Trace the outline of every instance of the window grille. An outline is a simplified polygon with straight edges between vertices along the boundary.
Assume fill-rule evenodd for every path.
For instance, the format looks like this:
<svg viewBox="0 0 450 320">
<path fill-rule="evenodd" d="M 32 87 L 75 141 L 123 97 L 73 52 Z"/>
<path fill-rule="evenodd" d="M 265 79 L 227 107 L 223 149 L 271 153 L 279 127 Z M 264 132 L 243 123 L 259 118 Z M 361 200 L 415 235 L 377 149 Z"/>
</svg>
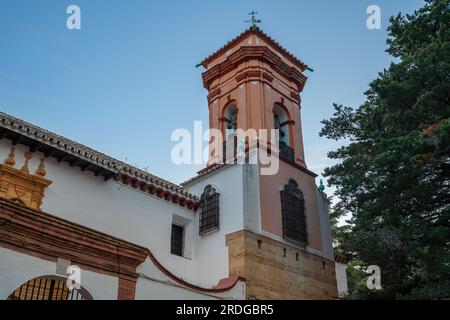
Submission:
<svg viewBox="0 0 450 320">
<path fill-rule="evenodd" d="M 303 194 L 298 187 L 297 183 L 291 179 L 285 186 L 281 193 L 282 221 L 284 238 L 296 241 L 304 244 L 308 243 L 307 227 L 305 209 L 305 202 Z"/>
<path fill-rule="evenodd" d="M 199 217 L 199 234 L 201 235 L 212 230 L 219 228 L 219 195 L 216 191 L 211 185 L 207 185 L 205 188 L 200 200 L 200 207 L 201 209 Z"/>
</svg>

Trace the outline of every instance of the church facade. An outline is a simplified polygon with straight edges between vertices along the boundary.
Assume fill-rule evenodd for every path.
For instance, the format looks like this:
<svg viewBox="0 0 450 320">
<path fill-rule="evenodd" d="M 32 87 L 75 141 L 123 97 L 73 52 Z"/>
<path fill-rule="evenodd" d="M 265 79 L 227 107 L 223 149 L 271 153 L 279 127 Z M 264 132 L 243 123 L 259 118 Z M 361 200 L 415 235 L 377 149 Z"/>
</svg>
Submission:
<svg viewBox="0 0 450 320">
<path fill-rule="evenodd" d="M 206 70 L 203 74 L 204 85 L 208 92 L 209 126 L 223 134 L 219 156 L 212 154 L 206 168 L 179 186 L 87 147 L 7 114 L 0 113 L 0 292 L 0 299 L 337 299 L 338 285 L 328 212 L 328 197 L 315 183 L 316 174 L 307 169 L 304 155 L 301 124 L 301 94 L 307 79 L 303 73 L 308 67 L 257 27 L 251 27 L 202 62 Z M 263 147 L 279 159 L 276 173 L 263 174 L 263 163 L 236 163 L 236 132 L 240 130 L 278 129 L 278 148 Z M 245 140 L 243 149 L 246 158 L 265 144 Z"/>
</svg>

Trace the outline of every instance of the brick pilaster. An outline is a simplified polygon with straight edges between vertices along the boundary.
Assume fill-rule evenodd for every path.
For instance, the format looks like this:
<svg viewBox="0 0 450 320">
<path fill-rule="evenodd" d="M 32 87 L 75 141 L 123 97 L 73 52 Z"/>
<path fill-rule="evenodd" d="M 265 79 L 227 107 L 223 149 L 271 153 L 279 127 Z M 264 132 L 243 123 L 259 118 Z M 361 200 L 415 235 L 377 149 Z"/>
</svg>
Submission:
<svg viewBox="0 0 450 320">
<path fill-rule="evenodd" d="M 135 295 L 136 283 L 137 279 L 135 278 L 119 276 L 118 291 L 118 300 L 133 300 L 135 299 Z"/>
</svg>

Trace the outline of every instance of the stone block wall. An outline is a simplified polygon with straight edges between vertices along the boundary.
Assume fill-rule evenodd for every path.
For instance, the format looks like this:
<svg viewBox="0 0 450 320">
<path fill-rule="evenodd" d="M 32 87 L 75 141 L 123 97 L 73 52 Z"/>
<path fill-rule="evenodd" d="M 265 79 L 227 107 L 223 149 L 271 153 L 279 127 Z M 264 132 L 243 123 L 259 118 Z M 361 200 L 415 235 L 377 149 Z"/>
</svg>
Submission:
<svg viewBox="0 0 450 320">
<path fill-rule="evenodd" d="M 334 261 L 329 260 L 297 248 L 246 230 L 242 230 L 226 236 L 226 241 L 229 252 L 229 275 L 237 275 L 244 278 L 246 282 L 247 299 L 337 299 L 337 287 Z"/>
</svg>

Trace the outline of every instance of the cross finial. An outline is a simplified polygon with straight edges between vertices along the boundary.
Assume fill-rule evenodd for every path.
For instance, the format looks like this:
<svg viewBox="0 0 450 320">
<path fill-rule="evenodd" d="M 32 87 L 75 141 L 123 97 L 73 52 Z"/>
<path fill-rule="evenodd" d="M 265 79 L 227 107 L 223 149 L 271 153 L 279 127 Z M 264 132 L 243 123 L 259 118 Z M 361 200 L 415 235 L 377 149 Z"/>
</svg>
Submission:
<svg viewBox="0 0 450 320">
<path fill-rule="evenodd" d="M 258 24 L 262 22 L 262 20 L 256 19 L 255 15 L 259 13 L 254 11 L 253 11 L 249 13 L 248 13 L 251 17 L 251 19 L 249 20 L 243 21 L 249 23 L 250 23 L 252 28 L 256 28 Z"/>
</svg>

